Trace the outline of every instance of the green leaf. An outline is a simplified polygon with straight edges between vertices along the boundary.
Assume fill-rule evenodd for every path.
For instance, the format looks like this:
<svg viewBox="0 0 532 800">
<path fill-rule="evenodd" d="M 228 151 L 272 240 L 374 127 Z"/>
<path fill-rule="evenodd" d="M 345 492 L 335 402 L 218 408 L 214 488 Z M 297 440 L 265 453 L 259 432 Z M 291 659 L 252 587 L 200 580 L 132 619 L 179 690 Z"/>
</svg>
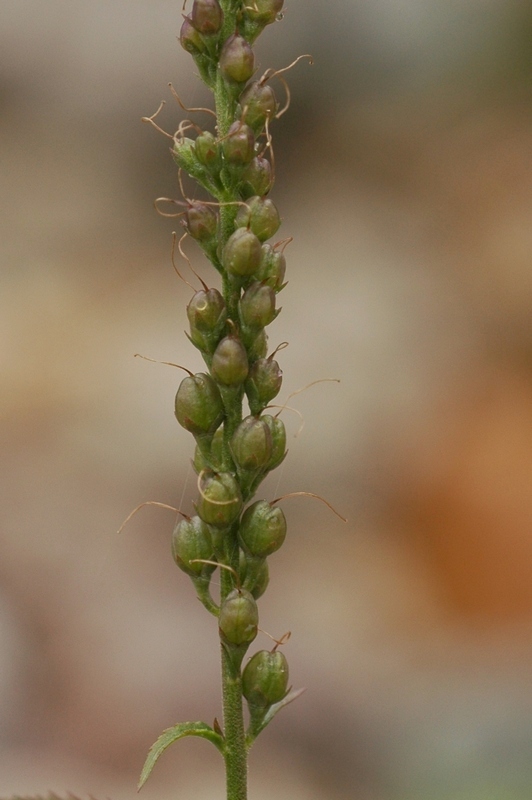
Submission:
<svg viewBox="0 0 532 800">
<path fill-rule="evenodd" d="M 188 722 L 184 723 L 179 723 L 163 732 L 150 749 L 142 771 L 138 785 L 138 790 L 140 790 L 148 778 L 155 764 L 164 751 L 174 742 L 186 736 L 198 736 L 206 739 L 213 743 L 222 754 L 224 753 L 224 740 L 222 736 L 205 723 L 201 722 Z"/>
<path fill-rule="evenodd" d="M 301 689 L 290 692 L 280 701 L 269 706 L 264 715 L 257 715 L 253 720 L 247 735 L 247 744 L 249 749 L 257 737 L 272 720 L 275 715 L 283 708 L 295 700 L 303 694 L 306 689 L 301 687 Z M 252 712 L 252 717 L 254 716 Z"/>
</svg>

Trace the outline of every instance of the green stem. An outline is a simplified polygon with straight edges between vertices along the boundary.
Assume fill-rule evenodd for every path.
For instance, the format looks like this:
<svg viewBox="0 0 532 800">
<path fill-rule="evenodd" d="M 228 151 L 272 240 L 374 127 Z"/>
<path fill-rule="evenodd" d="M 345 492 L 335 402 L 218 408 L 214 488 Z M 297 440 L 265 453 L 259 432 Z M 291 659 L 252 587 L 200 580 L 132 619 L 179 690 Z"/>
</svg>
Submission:
<svg viewBox="0 0 532 800">
<path fill-rule="evenodd" d="M 247 800 L 247 749 L 245 735 L 243 712 L 241 672 L 235 669 L 223 644 L 221 648 L 222 660 L 222 683 L 224 726 L 225 749 L 224 754 L 226 773 L 227 800 Z M 220 570 L 222 587 L 222 601 L 233 587 L 232 575 L 226 570 Z"/>
</svg>

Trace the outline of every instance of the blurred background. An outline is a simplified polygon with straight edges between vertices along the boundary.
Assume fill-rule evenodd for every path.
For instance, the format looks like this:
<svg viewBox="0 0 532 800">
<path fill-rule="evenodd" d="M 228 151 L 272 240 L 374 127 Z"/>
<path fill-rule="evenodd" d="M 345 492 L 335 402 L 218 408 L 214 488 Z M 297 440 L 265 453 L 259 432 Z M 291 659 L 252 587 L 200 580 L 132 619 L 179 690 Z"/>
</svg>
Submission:
<svg viewBox="0 0 532 800">
<path fill-rule="evenodd" d="M 314 67 L 303 61 L 288 74 L 293 106 L 274 128 L 277 181 L 272 195 L 283 216 L 282 236 L 295 236 L 287 252 L 289 284 L 279 299 L 285 310 L 270 330 L 270 344 L 291 343 L 278 357 L 285 374 L 282 396 L 322 377 L 342 380 L 313 386 L 293 400 L 307 423 L 286 412 L 290 443 L 286 465 L 267 479 L 265 497 L 303 489 L 322 495 L 350 520 L 345 525 L 311 498 L 285 501 L 290 534 L 283 550 L 270 559 L 271 587 L 261 602 L 261 625 L 276 636 L 293 631 L 285 650 L 294 686 L 308 689 L 262 736 L 251 755 L 252 800 L 529 800 L 532 796 L 532 110 L 532 5 L 524 0 L 335 0 L 287 0 L 284 21 L 268 28 L 256 47 L 261 69 L 283 67 L 300 53 L 313 53 Z M 151 205 L 155 196 L 178 196 L 177 178 L 165 139 L 139 120 L 168 100 L 157 121 L 172 133 L 184 116 L 168 91 L 169 80 L 189 106 L 208 102 L 178 41 L 182 4 L 165 0 L 3 0 L 0 10 L 1 246 L 0 797 L 53 791 L 120 799 L 132 796 L 147 749 L 163 729 L 179 721 L 220 716 L 216 627 L 169 556 L 172 512 L 144 508 L 119 536 L 115 532 L 130 510 L 143 501 L 158 500 L 190 510 L 196 485 L 189 465 L 193 440 L 174 422 L 172 401 L 181 376 L 174 369 L 133 358 L 136 353 L 201 369 L 200 357 L 183 336 L 190 290 L 175 277 L 170 261 L 172 221 L 159 218 Z M 219 800 L 223 793 L 222 763 L 213 748 L 198 740 L 186 740 L 165 753 L 142 793 L 146 800 L 174 797 Z M 192 244 L 186 250 L 207 282 L 217 281 Z"/>
</svg>

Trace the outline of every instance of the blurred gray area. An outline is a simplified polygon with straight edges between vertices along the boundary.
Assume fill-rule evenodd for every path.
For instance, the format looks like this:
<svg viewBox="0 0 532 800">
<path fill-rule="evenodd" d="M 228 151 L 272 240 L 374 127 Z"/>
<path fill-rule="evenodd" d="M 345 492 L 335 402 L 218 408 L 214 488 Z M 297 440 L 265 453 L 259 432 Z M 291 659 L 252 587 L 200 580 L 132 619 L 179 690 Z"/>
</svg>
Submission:
<svg viewBox="0 0 532 800">
<path fill-rule="evenodd" d="M 275 635 L 293 631 L 286 650 L 293 684 L 308 691 L 272 724 L 251 753 L 252 800 L 528 800 L 532 795 L 532 259 L 532 7 L 521 0 L 287 1 L 284 21 L 268 29 L 258 44 L 260 70 L 283 67 L 302 52 L 314 55 L 314 67 L 302 61 L 288 75 L 293 105 L 274 129 L 277 178 L 273 196 L 283 215 L 282 236 L 295 236 L 287 252 L 289 284 L 280 297 L 283 313 L 271 328 L 270 344 L 291 343 L 279 356 L 285 375 L 282 397 L 322 377 L 342 380 L 313 386 L 291 400 L 306 420 L 284 411 L 290 434 L 290 456 L 265 485 L 265 497 L 303 489 L 320 494 L 349 518 L 347 525 L 311 498 L 285 501 L 290 533 L 284 549 L 271 558 L 271 588 L 261 602 L 261 627 Z M 172 512 L 146 507 L 118 537 L 115 532 L 132 507 L 148 499 L 190 509 L 195 491 L 190 439 L 172 417 L 177 371 L 133 358 L 135 353 L 201 368 L 183 333 L 189 289 L 175 278 L 170 259 L 172 221 L 158 218 L 151 205 L 156 196 L 178 196 L 177 179 L 165 139 L 139 120 L 167 101 L 157 121 L 172 133 L 183 116 L 167 87 L 169 80 L 189 106 L 209 102 L 177 40 L 182 4 L 148 0 L 3 0 L 0 8 L 1 274 L 0 797 L 48 790 L 121 799 L 132 796 L 147 749 L 163 729 L 181 720 L 219 717 L 217 631 L 169 555 Z M 171 797 L 219 800 L 224 779 L 219 756 L 202 741 L 184 741 L 165 754 L 142 793 L 147 800 Z M 190 243 L 186 251 L 206 281 L 216 279 Z"/>
</svg>

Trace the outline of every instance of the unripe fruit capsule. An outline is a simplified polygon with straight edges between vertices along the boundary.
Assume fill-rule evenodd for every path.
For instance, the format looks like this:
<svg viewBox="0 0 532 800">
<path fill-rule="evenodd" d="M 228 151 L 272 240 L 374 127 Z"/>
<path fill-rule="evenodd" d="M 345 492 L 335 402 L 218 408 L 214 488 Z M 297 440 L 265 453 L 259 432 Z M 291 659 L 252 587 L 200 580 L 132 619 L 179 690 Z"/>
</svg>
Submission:
<svg viewBox="0 0 532 800">
<path fill-rule="evenodd" d="M 219 623 L 220 635 L 227 642 L 234 645 L 242 645 L 251 643 L 257 635 L 258 623 L 258 609 L 254 597 L 244 589 L 235 589 L 230 592 L 220 608 Z"/>
<path fill-rule="evenodd" d="M 276 291 L 280 290 L 283 284 L 286 270 L 286 260 L 284 254 L 279 251 L 274 250 L 270 244 L 262 244 L 262 250 L 261 261 L 255 273 L 256 279 L 266 283 Z"/>
<path fill-rule="evenodd" d="M 180 42 L 183 48 L 194 56 L 205 52 L 206 46 L 201 36 L 195 28 L 192 23 L 190 15 L 185 17 L 180 32 Z"/>
<path fill-rule="evenodd" d="M 231 451 L 236 464 L 241 470 L 256 471 L 262 469 L 271 461 L 273 444 L 269 426 L 262 420 L 254 416 L 248 416 L 238 426 L 231 440 Z"/>
<path fill-rule="evenodd" d="M 246 379 L 249 369 L 246 351 L 240 340 L 233 336 L 229 336 L 222 339 L 216 348 L 213 357 L 211 365 L 211 371 L 213 376 L 217 382 L 226 386 L 231 386 L 242 384 Z"/>
<path fill-rule="evenodd" d="M 216 473 L 208 472 L 203 477 L 200 496 L 196 503 L 196 509 L 199 516 L 205 522 L 216 527 L 228 527 L 238 516 L 243 503 L 239 485 L 231 473 Z"/>
<path fill-rule="evenodd" d="M 259 500 L 248 507 L 242 517 L 239 530 L 239 536 L 244 547 L 254 556 L 264 558 L 277 551 L 282 545 L 285 539 L 287 527 L 284 514 L 278 506 L 273 506 L 265 500 Z"/>
<path fill-rule="evenodd" d="M 246 4 L 246 13 L 248 17 L 254 21 L 261 22 L 263 25 L 270 24 L 276 21 L 277 16 L 280 12 L 284 4 L 284 0 L 252 0 L 252 2 Z"/>
<path fill-rule="evenodd" d="M 241 175 L 244 197 L 250 197 L 255 195 L 261 197 L 267 195 L 271 188 L 273 181 L 272 171 L 270 162 L 265 158 L 261 156 L 256 156 L 247 166 Z"/>
<path fill-rule="evenodd" d="M 195 328 L 206 333 L 210 333 L 217 329 L 225 320 L 226 316 L 226 306 L 223 298 L 219 291 L 213 287 L 207 290 L 202 289 L 196 292 L 191 299 L 187 307 L 187 314 L 191 328 Z"/>
<path fill-rule="evenodd" d="M 277 110 L 277 103 L 274 92 L 269 84 L 264 84 L 257 81 L 248 84 L 240 96 L 239 101 L 243 114 L 243 121 L 250 125 L 256 133 L 260 133 L 263 129 L 267 120 L 271 119 L 275 114 Z"/>
<path fill-rule="evenodd" d="M 198 202 L 194 202 L 189 205 L 184 215 L 182 223 L 189 234 L 196 240 L 202 242 L 211 241 L 216 234 L 218 222 L 218 214 L 209 206 Z"/>
<path fill-rule="evenodd" d="M 191 16 L 191 23 L 198 32 L 208 35 L 217 33 L 221 28 L 223 21 L 223 12 L 218 0 L 194 0 Z"/>
<path fill-rule="evenodd" d="M 260 242 L 256 235 L 245 227 L 240 227 L 229 238 L 223 250 L 222 257 L 223 266 L 230 274 L 241 276 L 248 276 L 253 274 L 257 269 L 261 261 L 262 251 Z"/>
<path fill-rule="evenodd" d="M 246 290 L 240 300 L 239 306 L 240 318 L 243 326 L 249 329 L 254 329 L 259 330 L 265 327 L 273 321 L 277 315 L 275 307 L 275 292 L 268 286 L 260 282 L 253 282 Z"/>
<path fill-rule="evenodd" d="M 195 515 L 190 519 L 184 519 L 178 522 L 174 529 L 172 537 L 172 554 L 175 562 L 183 571 L 192 576 L 199 576 L 205 565 L 201 563 L 190 563 L 197 559 L 210 560 L 213 554 L 213 545 L 211 533 L 207 524 Z"/>
<path fill-rule="evenodd" d="M 226 137 L 222 140 L 221 145 L 225 161 L 231 165 L 241 165 L 248 164 L 253 158 L 255 154 L 255 137 L 251 127 L 239 121 L 235 121 L 231 126 Z"/>
<path fill-rule="evenodd" d="M 286 696 L 288 683 L 289 672 L 288 663 L 284 654 L 279 651 L 270 652 L 263 650 L 256 653 L 250 660 L 243 671 L 242 680 L 242 688 L 243 694 L 250 705 L 265 708 L 280 701 Z"/>
<path fill-rule="evenodd" d="M 264 415 L 260 418 L 263 419 L 269 427 L 272 437 L 273 448 L 271 461 L 268 465 L 269 470 L 275 469 L 283 460 L 286 454 L 286 430 L 284 424 L 280 418 L 269 415 Z"/>
<path fill-rule="evenodd" d="M 206 167 L 210 167 L 217 164 L 219 157 L 219 152 L 218 143 L 213 134 L 208 131 L 204 131 L 197 136 L 194 145 L 194 151 L 199 162 Z"/>
<path fill-rule="evenodd" d="M 277 361 L 270 358 L 261 358 L 254 362 L 250 369 L 246 383 L 245 389 L 250 403 L 250 408 L 253 413 L 259 413 L 270 401 L 276 397 L 280 390 L 282 382 L 282 372 Z"/>
<path fill-rule="evenodd" d="M 223 47 L 220 56 L 219 62 L 220 68 L 225 78 L 236 83 L 244 83 L 250 79 L 254 70 L 254 55 L 252 47 L 243 37 L 238 34 L 234 34 L 228 38 Z"/>
<path fill-rule="evenodd" d="M 257 237 L 262 243 L 274 235 L 280 227 L 281 221 L 277 208 L 269 198 L 255 196 L 248 199 L 245 205 L 241 206 L 236 216 L 235 225 L 238 227 L 248 227 Z"/>
<path fill-rule="evenodd" d="M 222 422 L 224 415 L 223 403 L 217 386 L 210 376 L 204 373 L 198 374 L 184 378 L 180 385 L 175 398 L 175 414 L 178 421 L 184 428 L 196 436 L 213 434 Z"/>
<path fill-rule="evenodd" d="M 196 446 L 193 462 L 194 468 L 197 474 L 203 471 L 211 469 L 217 470 L 221 468 L 222 461 L 223 439 L 223 425 L 215 432 L 210 445 L 210 457 L 209 462 L 199 446 Z"/>
</svg>

